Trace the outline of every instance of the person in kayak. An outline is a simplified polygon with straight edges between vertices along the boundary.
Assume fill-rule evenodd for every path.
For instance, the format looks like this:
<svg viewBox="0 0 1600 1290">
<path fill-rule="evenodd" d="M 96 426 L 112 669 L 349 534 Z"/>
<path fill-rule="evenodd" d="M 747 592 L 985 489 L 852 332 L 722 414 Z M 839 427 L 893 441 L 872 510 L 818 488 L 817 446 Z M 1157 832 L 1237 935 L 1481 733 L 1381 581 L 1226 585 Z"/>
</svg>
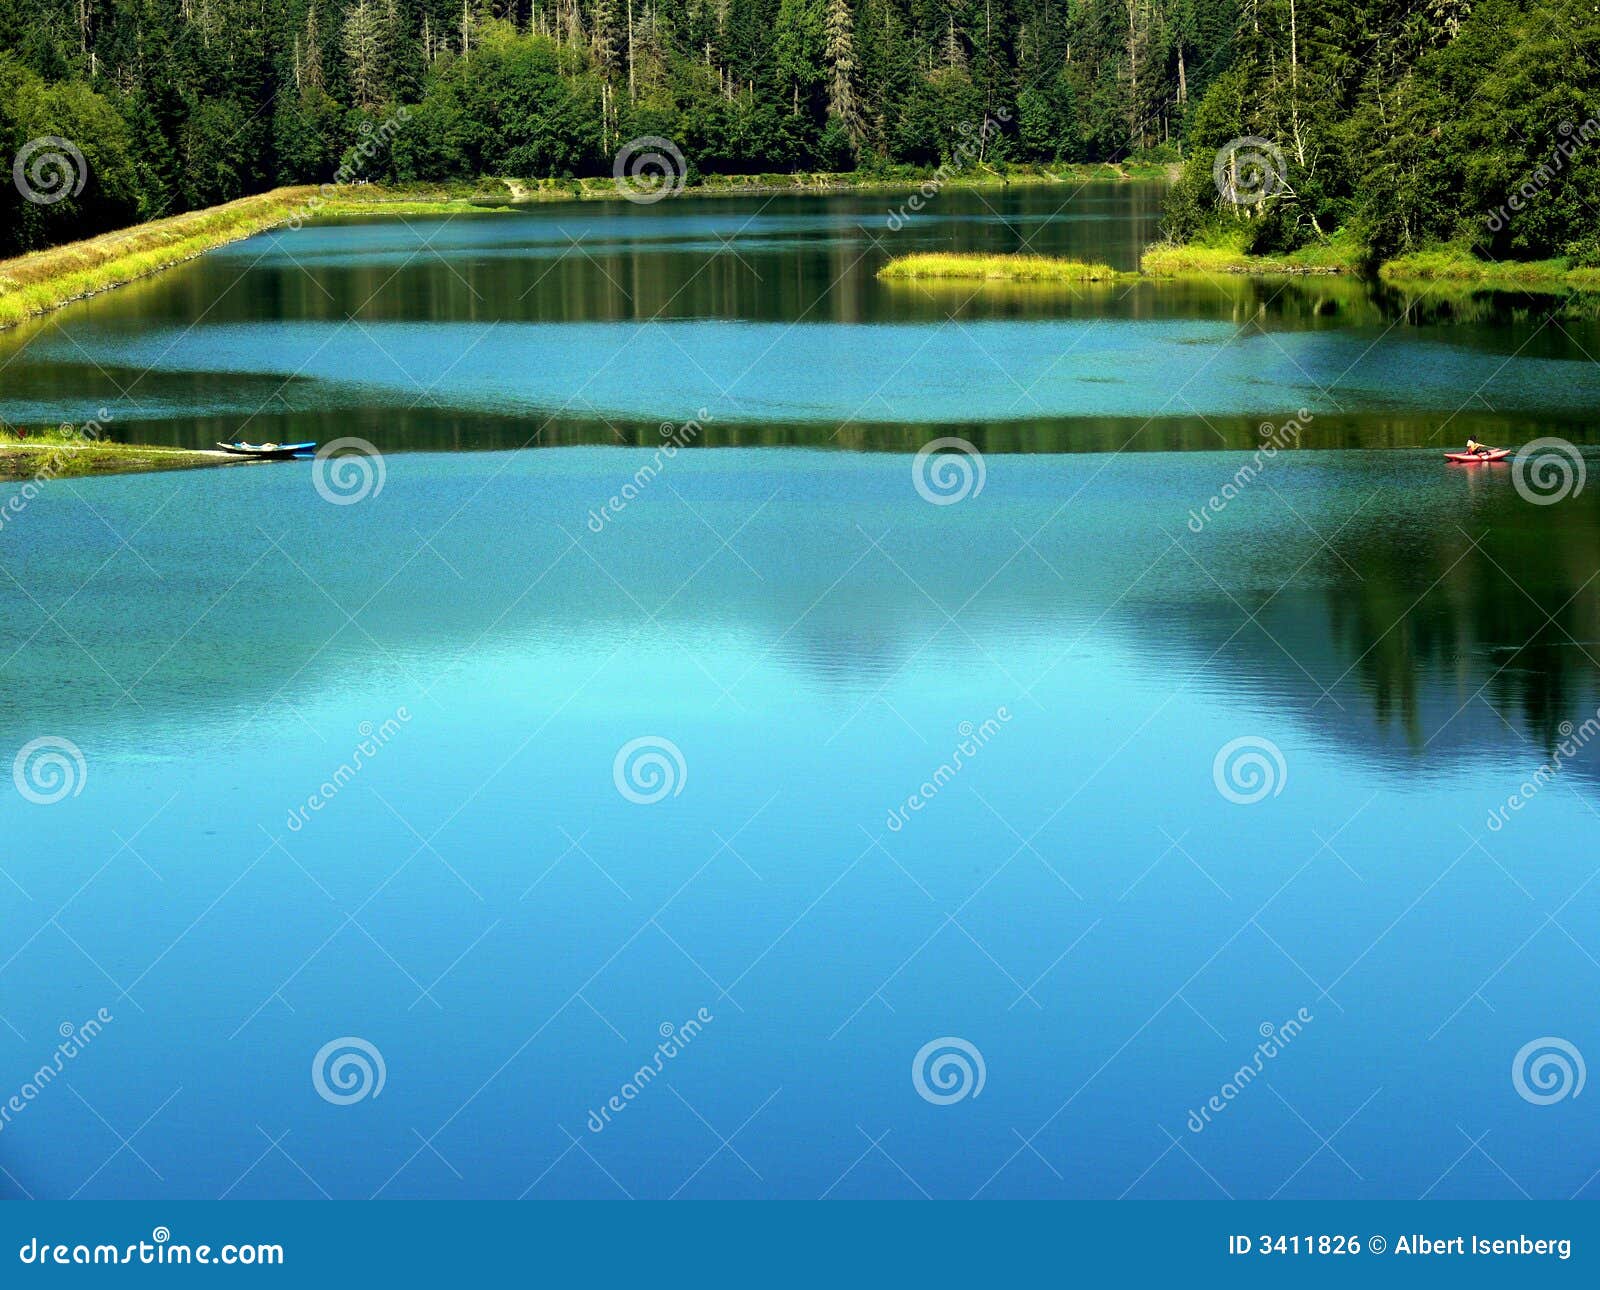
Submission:
<svg viewBox="0 0 1600 1290">
<path fill-rule="evenodd" d="M 1477 442 L 1476 440 L 1469 438 L 1467 442 L 1466 451 L 1472 455 L 1487 456 L 1498 450 Z"/>
</svg>

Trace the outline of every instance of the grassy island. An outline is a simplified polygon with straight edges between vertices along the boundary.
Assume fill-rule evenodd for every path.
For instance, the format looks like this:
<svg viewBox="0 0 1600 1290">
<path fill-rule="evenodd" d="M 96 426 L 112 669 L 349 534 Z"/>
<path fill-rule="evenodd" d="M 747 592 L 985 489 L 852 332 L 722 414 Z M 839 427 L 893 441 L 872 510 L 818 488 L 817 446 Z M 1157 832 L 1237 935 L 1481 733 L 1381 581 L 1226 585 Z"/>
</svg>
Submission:
<svg viewBox="0 0 1600 1290">
<path fill-rule="evenodd" d="M 888 281 L 941 280 L 1080 283 L 1110 281 L 1135 276 L 1104 265 L 1042 255 L 994 254 L 918 253 L 895 258 L 878 271 L 877 277 Z"/>
</svg>

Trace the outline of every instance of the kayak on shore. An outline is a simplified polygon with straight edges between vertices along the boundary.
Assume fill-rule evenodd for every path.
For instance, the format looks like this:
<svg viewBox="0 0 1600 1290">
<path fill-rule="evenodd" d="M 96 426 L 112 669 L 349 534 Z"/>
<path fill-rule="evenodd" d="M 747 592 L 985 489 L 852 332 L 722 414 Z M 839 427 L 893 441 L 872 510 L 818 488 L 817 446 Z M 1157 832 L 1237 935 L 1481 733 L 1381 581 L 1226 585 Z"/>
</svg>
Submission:
<svg viewBox="0 0 1600 1290">
<path fill-rule="evenodd" d="M 290 444 L 269 443 L 253 444 L 242 441 L 235 441 L 230 443 L 218 442 L 216 446 L 222 451 L 236 455 L 267 459 L 291 458 L 314 450 L 317 446 L 315 441 Z"/>
</svg>

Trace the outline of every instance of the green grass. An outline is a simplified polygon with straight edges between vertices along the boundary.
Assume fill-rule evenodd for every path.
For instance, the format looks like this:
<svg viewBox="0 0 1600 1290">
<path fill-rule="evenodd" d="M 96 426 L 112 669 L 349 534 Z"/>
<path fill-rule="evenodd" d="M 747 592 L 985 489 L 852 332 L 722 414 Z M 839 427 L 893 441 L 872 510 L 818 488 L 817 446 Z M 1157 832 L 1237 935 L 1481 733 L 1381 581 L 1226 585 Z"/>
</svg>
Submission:
<svg viewBox="0 0 1600 1290">
<path fill-rule="evenodd" d="M 1564 258 L 1535 261 L 1484 261 L 1462 247 L 1442 246 L 1409 253 L 1387 261 L 1380 267 L 1379 274 L 1384 280 L 1402 284 L 1409 282 L 1449 282 L 1509 287 L 1600 290 L 1600 268 L 1574 267 Z"/>
<path fill-rule="evenodd" d="M 895 258 L 878 271 L 877 277 L 890 281 L 938 280 L 1073 283 L 1106 282 L 1129 276 L 1109 266 L 1041 255 L 918 253 Z"/>
<path fill-rule="evenodd" d="M 205 210 L 168 218 L 0 262 L 0 327 L 15 325 L 30 316 L 165 269 L 219 245 L 249 236 L 284 221 L 316 191 L 308 187 L 277 190 Z"/>
<path fill-rule="evenodd" d="M 125 444 L 91 437 L 71 427 L 51 428 L 34 431 L 0 431 L 0 479 L 11 480 L 73 478 L 100 474 L 184 468 L 226 464 L 231 460 L 225 454 L 158 446 Z"/>
<path fill-rule="evenodd" d="M 1219 234 L 1194 242 L 1182 244 L 1157 244 L 1146 248 L 1141 260 L 1141 272 L 1153 277 L 1232 274 L 1279 275 L 1331 274 L 1357 272 L 1361 261 L 1360 249 L 1350 240 L 1337 234 L 1324 242 L 1314 244 L 1283 255 L 1255 255 L 1244 250 L 1242 233 L 1233 235 Z"/>
<path fill-rule="evenodd" d="M 0 262 L 0 329 L 17 325 L 28 318 L 164 270 L 222 245 L 301 218 L 349 216 L 428 216 L 486 212 L 545 202 L 618 199 L 617 185 L 610 176 L 575 179 L 522 180 L 503 178 L 393 188 L 366 184 L 341 187 L 327 197 L 315 186 L 281 188 L 204 210 L 171 217 Z M 875 171 L 745 176 L 704 176 L 684 187 L 682 195 L 733 195 L 748 193 L 908 189 L 936 179 L 934 169 L 893 167 Z M 941 185 L 971 187 L 1078 182 L 1088 179 L 1151 180 L 1169 175 L 1169 167 L 1153 163 L 1056 167 L 975 167 L 939 178 Z"/>
<path fill-rule="evenodd" d="M 1231 274 L 1258 275 L 1356 273 L 1371 270 L 1367 255 L 1351 236 L 1337 231 L 1329 239 L 1283 255 L 1252 255 L 1243 249 L 1244 233 L 1223 229 L 1184 244 L 1157 244 L 1146 249 L 1140 267 L 1147 276 L 1162 278 Z M 1565 259 L 1495 262 L 1480 259 L 1460 246 L 1439 246 L 1388 259 L 1376 268 L 1379 277 L 1398 286 L 1429 284 L 1553 290 L 1600 291 L 1600 268 L 1574 267 Z"/>
</svg>

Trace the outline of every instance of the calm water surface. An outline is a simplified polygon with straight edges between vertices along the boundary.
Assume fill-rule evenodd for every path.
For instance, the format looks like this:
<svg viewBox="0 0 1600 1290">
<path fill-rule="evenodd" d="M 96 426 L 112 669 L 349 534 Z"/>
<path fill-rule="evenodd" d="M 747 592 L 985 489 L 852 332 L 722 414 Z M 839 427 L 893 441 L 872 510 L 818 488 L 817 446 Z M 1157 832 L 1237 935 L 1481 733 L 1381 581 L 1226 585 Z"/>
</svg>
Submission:
<svg viewBox="0 0 1600 1290">
<path fill-rule="evenodd" d="M 1538 1106 L 1517 1094 L 1512 1057 L 1545 1036 L 1595 1056 L 1600 910 L 1594 846 L 1600 762 L 1581 729 L 1600 704 L 1600 513 L 1592 486 L 1551 506 L 1525 502 L 1508 467 L 1453 470 L 1424 448 L 1285 452 L 1222 508 L 1195 518 L 1250 459 L 1239 451 L 1107 453 L 1188 371 L 1162 355 L 1211 353 L 1190 385 L 1220 410 L 1246 386 L 1214 324 L 1325 363 L 1374 339 L 1375 371 L 1413 372 L 1316 419 L 1337 442 L 1426 442 L 1475 384 L 1527 400 L 1516 439 L 1567 431 L 1584 397 L 1583 320 L 1479 301 L 1475 317 L 1398 319 L 1355 289 L 1333 310 L 1255 298 L 1259 283 L 1072 299 L 1009 296 L 947 306 L 876 286 L 866 198 L 774 204 L 732 202 L 324 229 L 243 244 L 13 339 L 3 405 L 52 410 L 137 380 L 150 434 L 194 443 L 238 427 L 262 382 L 285 384 L 276 426 L 380 438 L 384 484 L 356 505 L 328 505 L 308 463 L 47 483 L 0 526 L 0 722 L 7 759 L 41 736 L 71 741 L 63 800 L 38 805 L 7 785 L 0 927 L 0 1092 L 23 1106 L 0 1126 L 0 1195 L 54 1197 L 1017 1197 L 1561 1197 L 1591 1189 L 1600 1136 L 1582 1098 Z M 588 356 L 595 410 L 637 410 L 640 437 L 721 381 L 731 407 L 781 400 L 794 416 L 726 437 L 816 444 L 681 452 L 583 444 L 549 451 L 407 451 L 499 443 Z M 954 196 L 900 237 L 1003 246 L 1023 236 L 1129 263 L 1156 211 L 1136 190 L 1091 191 L 1058 222 L 1041 191 L 995 203 Z M 1024 358 L 1086 328 L 1126 387 L 1063 402 L 1042 419 L 1006 421 L 987 373 L 938 348 L 971 324 Z M 927 504 L 909 451 L 964 418 L 989 447 L 1084 450 L 986 453 L 983 486 L 955 505 Z M 900 451 L 823 451 L 855 382 L 906 362 L 906 415 L 831 440 Z M 382 1053 L 383 1090 L 345 1106 L 317 1095 L 313 1058 L 349 1036 Z M 949 1036 L 982 1054 L 982 1092 L 942 1106 L 917 1094 L 912 1059 Z M 727 381 L 759 328 L 824 329 L 741 391 Z M 678 292 L 639 354 L 638 381 L 604 373 L 597 337 L 652 316 Z M 385 420 L 400 387 L 366 330 L 432 381 L 440 399 Z M 1218 443 L 1207 415 L 1162 423 L 1137 445 Z M 62 1030 L 105 1009 L 113 1019 L 51 1078 Z M 1268 780 L 1218 778 L 1218 752 L 1247 738 Z M 1584 747 L 1492 826 L 1564 739 Z M 666 754 L 630 780 L 617 755 L 644 737 Z M 589 416 L 552 423 L 555 440 L 617 435 Z M 704 1015 L 690 1041 L 658 1060 L 663 1033 Z"/>
<path fill-rule="evenodd" d="M 956 248 L 1076 255 L 1130 269 L 1159 230 L 1160 186 L 1102 183 L 1069 188 L 950 192 L 890 229 L 905 200 L 895 195 L 685 200 L 644 207 L 618 202 L 398 221 L 349 221 L 281 231 L 228 246 L 152 281 L 113 293 L 0 340 L 0 415 L 15 423 L 81 422 L 106 407 L 117 435 L 205 447 L 221 436 L 328 440 L 354 432 L 386 447 L 512 447 L 528 443 L 650 441 L 659 422 L 706 415 L 714 442 L 789 442 L 903 449 L 930 423 L 957 427 L 987 448 L 1252 447 L 1258 420 L 1311 411 L 1308 443 L 1380 445 L 1520 438 L 1532 414 L 1583 440 L 1600 394 L 1600 326 L 1573 304 L 1527 296 L 1402 293 L 1331 279 L 1120 284 L 1078 288 L 881 283 L 873 275 L 893 253 Z"/>
</svg>

